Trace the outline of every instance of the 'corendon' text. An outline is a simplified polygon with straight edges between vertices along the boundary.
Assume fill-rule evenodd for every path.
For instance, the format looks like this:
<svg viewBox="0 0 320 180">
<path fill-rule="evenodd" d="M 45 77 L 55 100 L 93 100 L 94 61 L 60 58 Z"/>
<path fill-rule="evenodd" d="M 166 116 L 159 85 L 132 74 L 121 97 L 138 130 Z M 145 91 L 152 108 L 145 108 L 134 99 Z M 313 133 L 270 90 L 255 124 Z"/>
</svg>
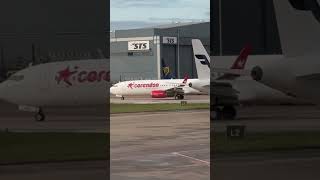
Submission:
<svg viewBox="0 0 320 180">
<path fill-rule="evenodd" d="M 159 83 L 147 83 L 141 84 L 129 83 L 127 87 L 132 89 L 135 88 L 148 88 L 159 87 Z"/>
<path fill-rule="evenodd" d="M 68 67 L 61 71 L 57 72 L 57 76 L 55 78 L 59 85 L 62 80 L 66 85 L 71 86 L 72 86 L 74 82 L 82 83 L 87 82 L 95 82 L 106 81 L 110 81 L 110 72 L 108 71 L 103 70 L 97 71 L 98 70 L 86 71 L 85 70 L 79 71 L 79 67 L 75 66 L 77 67 L 74 67 L 74 70 L 70 70 L 70 68 Z"/>
</svg>

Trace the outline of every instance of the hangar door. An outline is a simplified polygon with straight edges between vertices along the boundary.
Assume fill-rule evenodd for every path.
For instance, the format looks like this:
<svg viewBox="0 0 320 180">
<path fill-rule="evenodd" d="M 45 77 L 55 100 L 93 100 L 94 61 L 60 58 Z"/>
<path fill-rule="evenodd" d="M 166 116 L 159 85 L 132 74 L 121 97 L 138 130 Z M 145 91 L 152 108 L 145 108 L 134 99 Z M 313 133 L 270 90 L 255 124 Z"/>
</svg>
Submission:
<svg viewBox="0 0 320 180">
<path fill-rule="evenodd" d="M 188 75 L 189 78 L 193 78 L 197 77 L 195 69 L 195 64 L 193 56 L 193 50 L 191 45 L 180 45 L 180 65 L 180 78 L 182 78 L 186 75 Z"/>
<path fill-rule="evenodd" d="M 171 75 L 175 78 L 177 78 L 177 53 L 176 46 L 174 45 L 169 45 L 163 44 L 162 47 L 161 55 L 162 55 L 161 59 L 163 59 L 166 65 L 169 66 Z M 162 65 L 160 71 L 162 72 Z"/>
</svg>

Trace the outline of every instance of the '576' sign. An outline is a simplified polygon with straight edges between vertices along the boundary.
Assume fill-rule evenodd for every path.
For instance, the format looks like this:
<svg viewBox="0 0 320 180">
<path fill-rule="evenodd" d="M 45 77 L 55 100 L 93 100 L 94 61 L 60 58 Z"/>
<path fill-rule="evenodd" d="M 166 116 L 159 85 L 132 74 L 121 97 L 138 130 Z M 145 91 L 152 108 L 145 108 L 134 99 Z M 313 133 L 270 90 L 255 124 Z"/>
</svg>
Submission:
<svg viewBox="0 0 320 180">
<path fill-rule="evenodd" d="M 149 41 L 129 41 L 128 44 L 128 50 L 133 51 L 138 51 L 149 50 L 150 48 Z"/>
</svg>

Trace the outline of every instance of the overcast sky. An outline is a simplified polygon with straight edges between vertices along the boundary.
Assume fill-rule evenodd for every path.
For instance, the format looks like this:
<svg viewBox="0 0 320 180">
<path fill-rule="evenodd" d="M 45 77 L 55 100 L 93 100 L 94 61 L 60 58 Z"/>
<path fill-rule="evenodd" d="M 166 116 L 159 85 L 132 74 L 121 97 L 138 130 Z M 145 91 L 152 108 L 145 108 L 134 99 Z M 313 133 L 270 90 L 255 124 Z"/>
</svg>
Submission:
<svg viewBox="0 0 320 180">
<path fill-rule="evenodd" d="M 111 0 L 111 30 L 118 29 L 136 28 L 156 25 L 159 24 L 165 24 L 177 21 L 181 22 L 200 21 L 200 20 L 209 21 L 210 17 L 210 0 Z"/>
</svg>

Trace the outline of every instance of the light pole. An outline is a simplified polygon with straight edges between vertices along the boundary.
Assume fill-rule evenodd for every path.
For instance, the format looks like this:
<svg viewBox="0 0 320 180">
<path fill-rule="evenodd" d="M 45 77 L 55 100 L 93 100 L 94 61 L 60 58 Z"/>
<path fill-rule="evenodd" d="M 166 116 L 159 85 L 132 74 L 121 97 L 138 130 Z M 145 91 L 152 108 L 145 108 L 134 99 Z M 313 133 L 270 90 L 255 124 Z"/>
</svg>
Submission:
<svg viewBox="0 0 320 180">
<path fill-rule="evenodd" d="M 222 45 L 223 47 L 222 38 L 222 3 L 221 5 L 222 1 L 220 0 L 219 1 L 219 36 L 220 46 L 219 44 L 220 48 L 220 55 L 221 57 L 223 52 Z"/>
<path fill-rule="evenodd" d="M 177 78 L 180 79 L 180 31 L 178 27 L 177 32 Z"/>
</svg>

